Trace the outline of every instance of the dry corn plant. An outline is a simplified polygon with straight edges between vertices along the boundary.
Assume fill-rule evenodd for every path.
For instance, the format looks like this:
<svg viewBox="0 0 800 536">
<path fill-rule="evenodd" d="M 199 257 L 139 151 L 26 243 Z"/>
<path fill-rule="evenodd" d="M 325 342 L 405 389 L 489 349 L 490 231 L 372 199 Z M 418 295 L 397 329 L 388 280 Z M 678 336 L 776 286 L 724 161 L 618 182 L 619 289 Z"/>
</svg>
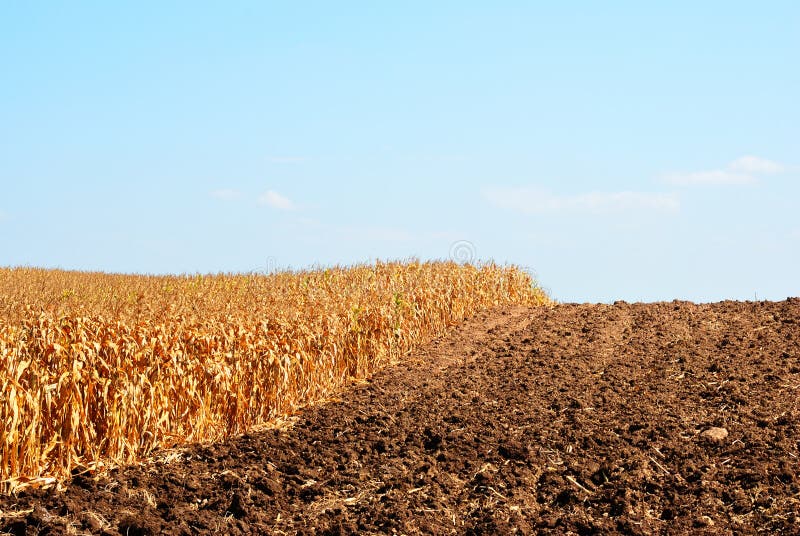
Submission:
<svg viewBox="0 0 800 536">
<path fill-rule="evenodd" d="M 411 261 L 262 275 L 131 276 L 21 268 L 0 270 L 0 448 L 0 475 L 5 493 L 26 485 L 47 485 L 68 478 L 72 472 L 135 461 L 162 447 L 223 438 L 296 411 L 301 406 L 328 396 L 349 379 L 364 377 L 481 309 L 508 304 L 543 304 L 550 301 L 525 272 L 515 267 Z"/>
</svg>

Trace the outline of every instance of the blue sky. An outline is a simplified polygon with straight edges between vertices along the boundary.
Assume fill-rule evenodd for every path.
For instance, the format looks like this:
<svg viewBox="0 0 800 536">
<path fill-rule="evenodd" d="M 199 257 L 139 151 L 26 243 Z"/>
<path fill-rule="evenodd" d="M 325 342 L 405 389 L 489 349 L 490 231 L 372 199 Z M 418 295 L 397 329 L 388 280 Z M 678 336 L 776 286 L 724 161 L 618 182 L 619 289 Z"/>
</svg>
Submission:
<svg viewBox="0 0 800 536">
<path fill-rule="evenodd" d="M 0 264 L 149 273 L 245 271 L 402 258 L 447 258 L 453 249 L 479 259 L 519 264 L 535 272 L 554 297 L 563 301 L 771 299 L 800 295 L 800 68 L 800 5 L 795 2 L 442 2 L 192 2 L 4 2 L 0 9 Z"/>
</svg>

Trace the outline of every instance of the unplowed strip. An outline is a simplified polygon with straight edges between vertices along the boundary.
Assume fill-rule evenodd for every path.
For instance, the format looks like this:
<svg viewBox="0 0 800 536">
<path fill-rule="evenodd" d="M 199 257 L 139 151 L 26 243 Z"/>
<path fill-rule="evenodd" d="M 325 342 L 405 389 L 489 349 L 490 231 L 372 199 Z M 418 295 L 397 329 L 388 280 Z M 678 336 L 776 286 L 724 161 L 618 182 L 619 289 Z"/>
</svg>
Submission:
<svg viewBox="0 0 800 536">
<path fill-rule="evenodd" d="M 253 433 L 231 441 L 163 454 L 148 464 L 120 469 L 99 480 L 77 476 L 65 493 L 30 490 L 17 497 L 0 499 L 3 530 L 16 534 L 59 533 L 166 534 L 328 534 L 351 533 L 443 534 L 578 533 L 800 533 L 800 299 L 776 303 L 561 305 L 555 307 L 498 311 L 473 319 L 402 364 L 386 370 L 329 403 L 305 410 L 290 428 Z"/>
</svg>

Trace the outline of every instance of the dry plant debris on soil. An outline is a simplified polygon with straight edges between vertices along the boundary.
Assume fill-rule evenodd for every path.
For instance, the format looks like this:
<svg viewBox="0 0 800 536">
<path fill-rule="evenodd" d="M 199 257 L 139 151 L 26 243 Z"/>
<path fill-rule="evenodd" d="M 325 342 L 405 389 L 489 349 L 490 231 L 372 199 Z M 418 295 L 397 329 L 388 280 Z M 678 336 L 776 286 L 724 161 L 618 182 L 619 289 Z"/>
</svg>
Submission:
<svg viewBox="0 0 800 536">
<path fill-rule="evenodd" d="M 549 301 L 527 273 L 515 267 L 412 261 L 272 274 L 158 277 L 116 275 L 25 269 L 0 269 L 0 472 L 0 492 L 14 492 L 24 487 L 52 485 L 73 474 L 136 461 L 157 448 L 225 438 L 291 413 L 306 404 L 323 398 L 354 378 L 363 378 L 443 332 L 466 317 L 493 305 L 540 304 Z"/>
<path fill-rule="evenodd" d="M 693 304 L 687 302 L 504 308 L 474 316 L 458 328 L 332 401 L 300 411 L 291 426 L 251 433 L 221 442 L 162 452 L 149 462 L 117 469 L 102 477 L 76 476 L 65 492 L 29 489 L 0 500 L 1 529 L 12 534 L 212 534 L 598 534 L 796 534 L 800 532 L 800 299 L 781 302 Z"/>
</svg>

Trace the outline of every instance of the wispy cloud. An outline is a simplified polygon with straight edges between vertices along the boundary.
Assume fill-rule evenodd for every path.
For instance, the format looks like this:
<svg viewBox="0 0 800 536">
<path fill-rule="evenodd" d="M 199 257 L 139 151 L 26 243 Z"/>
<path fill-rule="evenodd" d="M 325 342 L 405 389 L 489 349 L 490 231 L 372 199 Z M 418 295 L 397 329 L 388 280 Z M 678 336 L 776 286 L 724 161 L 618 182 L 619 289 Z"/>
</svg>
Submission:
<svg viewBox="0 0 800 536">
<path fill-rule="evenodd" d="M 276 164 L 298 164 L 306 161 L 308 159 L 306 157 L 294 156 L 268 156 L 267 159 L 268 162 Z"/>
<path fill-rule="evenodd" d="M 1 223 L 10 219 L 10 218 L 9 214 L 1 210 L 0 211 L 0 223 Z"/>
<path fill-rule="evenodd" d="M 619 192 L 592 192 L 574 195 L 557 195 L 542 189 L 527 187 L 502 187 L 485 189 L 482 196 L 495 207 L 526 213 L 558 213 L 562 212 L 600 214 L 644 210 L 666 212 L 675 212 L 681 207 L 677 193 L 654 193 L 623 191 Z"/>
<path fill-rule="evenodd" d="M 278 210 L 294 210 L 296 207 L 294 203 L 288 198 L 272 190 L 268 190 L 258 198 L 258 204 L 265 205 Z"/>
<path fill-rule="evenodd" d="M 757 183 L 759 175 L 777 174 L 786 170 L 783 165 L 773 161 L 750 155 L 745 155 L 731 162 L 723 168 L 695 172 L 675 173 L 669 173 L 662 176 L 663 180 L 670 184 L 685 186 L 694 185 L 741 185 Z"/>
<path fill-rule="evenodd" d="M 774 174 L 784 172 L 785 166 L 776 162 L 750 155 L 739 158 L 730 163 L 728 167 L 733 170 L 745 173 L 760 174 Z"/>
<path fill-rule="evenodd" d="M 216 199 L 228 201 L 240 199 L 242 195 L 240 191 L 233 189 L 220 189 L 212 191 L 210 194 L 210 196 Z"/>
</svg>

